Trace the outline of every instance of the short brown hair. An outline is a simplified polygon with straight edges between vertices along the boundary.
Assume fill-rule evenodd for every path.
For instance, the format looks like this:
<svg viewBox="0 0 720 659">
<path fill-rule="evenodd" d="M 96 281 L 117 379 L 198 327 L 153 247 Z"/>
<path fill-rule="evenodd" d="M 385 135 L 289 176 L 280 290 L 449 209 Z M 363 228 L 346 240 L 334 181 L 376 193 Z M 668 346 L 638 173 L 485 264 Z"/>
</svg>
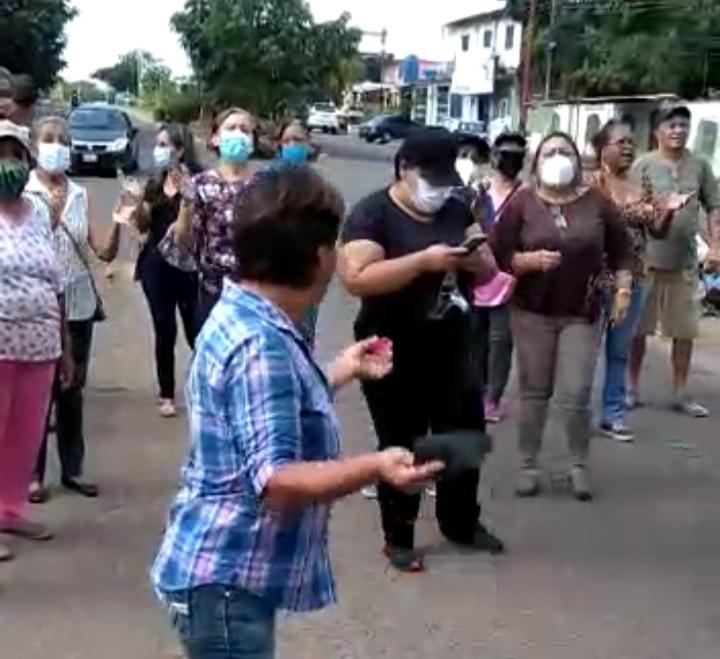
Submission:
<svg viewBox="0 0 720 659">
<path fill-rule="evenodd" d="M 235 207 L 233 233 L 238 278 L 304 289 L 312 284 L 314 268 L 318 265 L 318 249 L 322 247 L 332 248 L 336 243 L 344 212 L 344 203 L 339 192 L 309 166 L 279 165 L 259 174 Z"/>
</svg>

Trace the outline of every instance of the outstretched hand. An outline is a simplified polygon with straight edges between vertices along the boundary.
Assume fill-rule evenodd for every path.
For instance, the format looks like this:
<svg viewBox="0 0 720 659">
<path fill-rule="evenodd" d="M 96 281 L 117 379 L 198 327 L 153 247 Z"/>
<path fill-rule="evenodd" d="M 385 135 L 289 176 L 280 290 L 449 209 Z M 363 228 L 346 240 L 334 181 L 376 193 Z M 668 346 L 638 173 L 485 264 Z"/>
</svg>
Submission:
<svg viewBox="0 0 720 659">
<path fill-rule="evenodd" d="M 393 346 L 390 340 L 377 337 L 372 337 L 352 345 L 342 352 L 331 366 L 329 376 L 332 385 L 336 388 L 341 387 L 355 379 L 370 380 L 379 380 L 390 374 L 393 367 Z"/>
</svg>

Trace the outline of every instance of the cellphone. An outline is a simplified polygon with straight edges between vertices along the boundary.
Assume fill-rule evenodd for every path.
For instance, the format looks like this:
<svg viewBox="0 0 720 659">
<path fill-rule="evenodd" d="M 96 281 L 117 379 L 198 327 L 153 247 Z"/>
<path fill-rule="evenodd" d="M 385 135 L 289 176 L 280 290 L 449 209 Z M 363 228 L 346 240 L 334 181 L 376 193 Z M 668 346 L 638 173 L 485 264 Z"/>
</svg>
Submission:
<svg viewBox="0 0 720 659">
<path fill-rule="evenodd" d="M 470 253 L 474 252 L 480 247 L 487 242 L 488 238 L 487 235 L 482 234 L 478 234 L 470 237 L 463 242 L 460 246 L 465 249 Z"/>
</svg>

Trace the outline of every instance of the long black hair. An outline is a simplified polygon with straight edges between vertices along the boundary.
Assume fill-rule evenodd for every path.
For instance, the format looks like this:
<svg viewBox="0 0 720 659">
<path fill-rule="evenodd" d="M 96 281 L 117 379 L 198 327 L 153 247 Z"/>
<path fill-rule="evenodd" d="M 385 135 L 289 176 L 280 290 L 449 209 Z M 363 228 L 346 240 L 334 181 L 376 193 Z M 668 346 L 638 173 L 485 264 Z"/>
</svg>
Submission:
<svg viewBox="0 0 720 659">
<path fill-rule="evenodd" d="M 174 123 L 167 123 L 160 126 L 156 134 L 157 135 L 163 132 L 167 133 L 170 140 L 175 149 L 182 153 L 179 161 L 193 174 L 199 173 L 203 169 L 198 160 L 195 145 L 194 137 L 189 129 L 185 125 Z"/>
</svg>

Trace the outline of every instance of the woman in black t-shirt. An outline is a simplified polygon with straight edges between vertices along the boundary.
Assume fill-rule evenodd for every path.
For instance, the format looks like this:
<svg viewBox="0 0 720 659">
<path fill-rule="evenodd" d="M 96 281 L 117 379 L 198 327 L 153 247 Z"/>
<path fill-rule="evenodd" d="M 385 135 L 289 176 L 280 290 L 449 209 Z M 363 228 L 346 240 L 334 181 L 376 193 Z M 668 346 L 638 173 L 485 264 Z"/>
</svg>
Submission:
<svg viewBox="0 0 720 659">
<path fill-rule="evenodd" d="M 176 221 L 180 208 L 183 187 L 188 178 L 200 170 L 195 161 L 192 136 L 184 126 L 166 125 L 157 132 L 154 159 L 158 174 L 147 183 L 143 196 L 143 202 L 134 216 L 134 225 L 148 238 L 137 260 L 136 277 L 140 282 L 149 304 L 154 327 L 156 368 L 160 392 L 160 415 L 167 418 L 176 416 L 175 400 L 175 348 L 177 336 L 176 310 L 179 310 L 188 344 L 193 348 L 195 336 L 195 316 L 198 293 L 198 278 L 196 273 L 182 270 L 168 263 L 158 249 L 170 226 Z"/>
<path fill-rule="evenodd" d="M 394 371 L 386 380 L 362 385 L 382 450 L 390 446 L 413 447 L 415 440 L 428 434 L 464 429 L 485 430 L 480 392 L 468 368 L 469 285 L 484 263 L 461 245 L 473 230 L 473 217 L 464 203 L 450 195 L 454 187 L 462 184 L 455 170 L 457 147 L 451 135 L 443 130 L 431 129 L 412 134 L 397 153 L 395 183 L 359 202 L 344 226 L 340 275 L 349 292 L 363 300 L 355 326 L 356 337 L 382 336 L 393 340 Z M 503 544 L 480 524 L 477 496 L 479 468 L 438 482 L 436 512 L 441 532 L 451 541 L 496 553 L 503 551 Z M 401 492 L 381 483 L 378 492 L 387 554 L 393 566 L 404 571 L 421 571 L 424 564 L 414 548 L 414 525 L 419 509 L 420 495 Z"/>
</svg>

